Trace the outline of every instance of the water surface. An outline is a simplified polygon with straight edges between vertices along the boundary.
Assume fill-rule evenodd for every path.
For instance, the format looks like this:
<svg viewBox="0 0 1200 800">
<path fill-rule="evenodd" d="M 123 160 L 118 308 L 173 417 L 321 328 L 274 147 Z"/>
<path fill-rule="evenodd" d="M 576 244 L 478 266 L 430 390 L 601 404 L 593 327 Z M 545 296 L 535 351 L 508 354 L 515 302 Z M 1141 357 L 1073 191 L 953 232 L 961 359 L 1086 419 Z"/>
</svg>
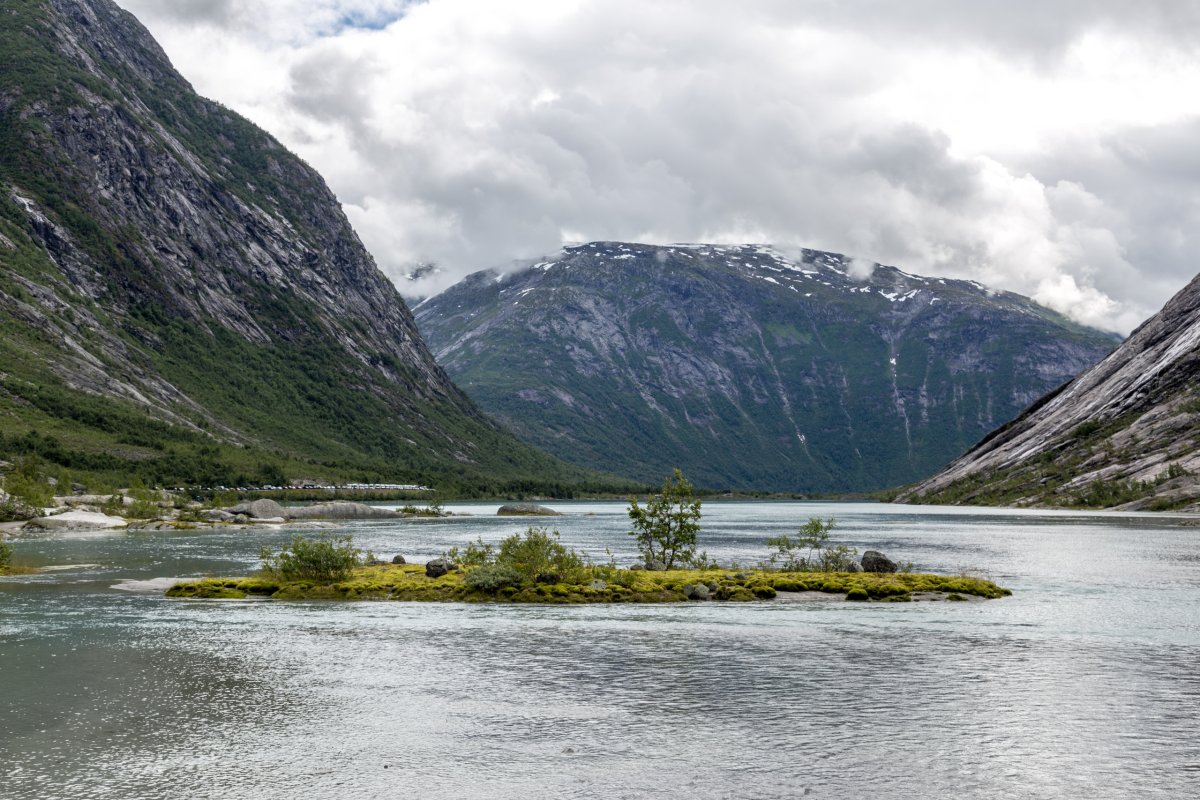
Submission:
<svg viewBox="0 0 1200 800">
<path fill-rule="evenodd" d="M 836 516 L 836 540 L 938 572 L 981 571 L 1016 592 L 1012 598 L 982 603 L 846 604 L 701 604 L 564 607 L 437 604 L 173 601 L 150 589 L 163 577 L 251 572 L 261 545 L 278 546 L 292 534 L 278 530 L 52 535 L 13 543 L 22 562 L 82 567 L 0 581 L 0 795 L 5 798 L 330 797 L 798 797 L 1171 797 L 1200 795 L 1200 634 L 1196 598 L 1200 582 L 1200 529 L 1179 526 L 1181 517 L 1107 513 L 1024 512 L 853 504 L 705 503 L 701 544 L 712 558 L 750 565 L 766 556 L 766 536 L 794 531 L 811 516 Z M 345 525 L 362 547 L 421 561 L 477 537 L 495 541 L 529 522 L 495 517 L 492 505 L 451 506 L 471 517 Z M 596 560 L 633 561 L 623 503 L 570 503 L 550 524 Z"/>
</svg>

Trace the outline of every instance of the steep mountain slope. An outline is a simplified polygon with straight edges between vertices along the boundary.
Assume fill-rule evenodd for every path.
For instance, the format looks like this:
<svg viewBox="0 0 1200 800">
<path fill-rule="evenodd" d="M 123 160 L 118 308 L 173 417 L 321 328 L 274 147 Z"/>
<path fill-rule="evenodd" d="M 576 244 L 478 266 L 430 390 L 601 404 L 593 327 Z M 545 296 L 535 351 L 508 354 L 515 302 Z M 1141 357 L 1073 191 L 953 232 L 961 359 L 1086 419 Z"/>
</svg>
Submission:
<svg viewBox="0 0 1200 800">
<path fill-rule="evenodd" d="M 678 465 L 693 479 L 706 486 L 791 491 L 869 490 L 914 480 L 929 474 L 1115 346 L 1115 337 L 1079 327 L 1016 294 L 991 294 L 976 283 L 918 278 L 885 266 L 861 283 L 850 276 L 846 257 L 806 250 L 794 261 L 766 247 L 654 246 L 599 242 L 565 249 L 549 261 L 513 274 L 478 273 L 416 307 L 416 320 L 443 366 L 478 403 L 528 440 L 567 460 L 648 480 Z"/>
<path fill-rule="evenodd" d="M 8 0 L 0 11 L 0 410 L 0 458 L 32 452 L 60 466 L 93 473 L 129 473 L 165 483 L 230 481 L 261 465 L 263 473 L 406 478 L 476 486 L 498 482 L 541 483 L 585 477 L 514 439 L 481 414 L 434 363 L 397 291 L 375 266 L 321 178 L 269 135 L 225 108 L 197 96 L 140 24 L 109 0 Z"/>
<path fill-rule="evenodd" d="M 1034 505 L 1075 505 L 1156 509 L 1199 507 L 1200 473 L 1200 280 L 1196 278 L 1114 352 L 1059 391 L 1046 396 L 1014 422 L 1000 430 L 937 475 L 903 494 L 906 501 Z"/>
</svg>

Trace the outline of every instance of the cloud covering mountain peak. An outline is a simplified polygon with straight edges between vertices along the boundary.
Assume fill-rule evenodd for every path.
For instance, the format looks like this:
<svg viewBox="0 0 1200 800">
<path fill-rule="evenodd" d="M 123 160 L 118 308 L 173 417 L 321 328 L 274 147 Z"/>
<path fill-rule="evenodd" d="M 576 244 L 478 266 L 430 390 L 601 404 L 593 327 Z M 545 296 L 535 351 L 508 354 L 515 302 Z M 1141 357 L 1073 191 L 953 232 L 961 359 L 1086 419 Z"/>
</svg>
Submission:
<svg viewBox="0 0 1200 800">
<path fill-rule="evenodd" d="M 226 2 L 121 0 L 144 20 L 198 89 L 253 117 L 322 170 L 381 266 L 397 279 L 418 263 L 438 263 L 443 281 L 492 264 L 541 256 L 572 240 L 768 242 L 833 250 L 930 274 L 964 277 L 1021 292 L 1089 324 L 1127 331 L 1193 275 L 1199 174 L 1191 145 L 1200 129 L 1200 99 L 1186 89 L 1200 80 L 1196 3 L 1059 3 L 1022 14 L 1021 3 L 862 3 L 851 9 L 815 2 L 531 2 L 336 0 Z"/>
</svg>

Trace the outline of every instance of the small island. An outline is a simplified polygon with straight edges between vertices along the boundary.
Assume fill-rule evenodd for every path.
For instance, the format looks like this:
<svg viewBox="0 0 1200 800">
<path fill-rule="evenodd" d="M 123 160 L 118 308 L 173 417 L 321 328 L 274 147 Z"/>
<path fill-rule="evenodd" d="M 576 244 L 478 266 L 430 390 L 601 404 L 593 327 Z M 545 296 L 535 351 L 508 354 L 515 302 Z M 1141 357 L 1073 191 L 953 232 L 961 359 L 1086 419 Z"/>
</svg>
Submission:
<svg viewBox="0 0 1200 800">
<path fill-rule="evenodd" d="M 345 579 L 330 582 L 301 578 L 282 578 L 269 574 L 240 578 L 211 578 L 177 583 L 166 592 L 170 598 L 237 599 L 252 597 L 286 600 L 370 600 L 449 602 L 572 604 L 597 603 L 655 603 L 693 601 L 725 601 L 729 602 L 799 600 L 812 593 L 850 601 L 883 601 L 994 599 L 1010 595 L 1011 591 L 983 578 L 910 573 L 855 573 L 781 572 L 758 570 L 737 572 L 727 569 L 675 569 L 658 571 L 591 567 L 578 577 L 544 576 L 545 580 L 521 581 L 492 588 L 470 580 L 471 574 L 486 567 L 451 570 L 432 578 L 425 564 L 378 564 L 355 567 Z"/>
<path fill-rule="evenodd" d="M 492 544 L 481 539 L 449 550 L 421 567 L 396 554 L 390 564 L 354 547 L 350 536 L 307 538 L 298 535 L 278 553 L 261 550 L 262 568 L 257 576 L 241 578 L 208 578 L 177 583 L 166 592 L 169 597 L 208 599 L 270 598 L 288 600 L 388 600 L 392 601 L 574 604 L 593 603 L 653 603 L 695 601 L 742 602 L 840 598 L 849 601 L 883 601 L 995 599 L 1012 593 L 979 576 L 918 574 L 872 549 L 856 561 L 854 548 L 829 543 L 835 520 L 812 518 L 795 534 L 767 538 L 770 557 L 753 569 L 719 565 L 697 550 L 701 502 L 678 469 L 644 507 L 631 497 L 628 512 L 641 561 L 631 567 L 619 568 L 614 557 L 599 565 L 561 542 L 559 532 L 533 527 Z"/>
</svg>

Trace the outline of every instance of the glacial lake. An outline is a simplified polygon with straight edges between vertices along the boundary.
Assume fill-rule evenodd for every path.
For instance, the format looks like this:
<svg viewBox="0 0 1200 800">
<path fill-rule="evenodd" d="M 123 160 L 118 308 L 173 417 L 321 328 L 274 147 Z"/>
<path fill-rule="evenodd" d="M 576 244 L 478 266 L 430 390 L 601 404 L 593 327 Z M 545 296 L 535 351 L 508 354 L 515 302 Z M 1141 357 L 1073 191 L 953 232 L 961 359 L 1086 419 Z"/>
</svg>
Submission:
<svg viewBox="0 0 1200 800">
<path fill-rule="evenodd" d="M 207 574 L 244 575 L 257 567 L 260 545 L 278 546 L 292 535 L 287 530 L 58 534 L 13 541 L 20 563 L 85 566 L 31 576 L 0 578 L 0 797 L 6 798 L 743 798 L 1059 798 L 1194 797 L 1200 795 L 1200 528 L 1180 527 L 1183 516 L 910 507 L 868 504 L 705 502 L 701 543 L 711 557 L 751 564 L 766 557 L 766 536 L 793 531 L 811 516 L 836 516 L 835 540 L 913 563 L 918 571 L 979 570 L 1016 593 L 1009 599 L 975 603 L 676 604 L 659 606 L 540 606 L 167 600 L 157 579 Z M 478 536 L 494 541 L 529 524 L 493 516 L 498 504 L 448 505 L 473 517 L 344 525 L 362 548 L 421 561 Z M 608 547 L 622 564 L 633 560 L 624 503 L 551 503 L 568 515 L 550 521 L 566 542 L 602 560 Z"/>
</svg>

